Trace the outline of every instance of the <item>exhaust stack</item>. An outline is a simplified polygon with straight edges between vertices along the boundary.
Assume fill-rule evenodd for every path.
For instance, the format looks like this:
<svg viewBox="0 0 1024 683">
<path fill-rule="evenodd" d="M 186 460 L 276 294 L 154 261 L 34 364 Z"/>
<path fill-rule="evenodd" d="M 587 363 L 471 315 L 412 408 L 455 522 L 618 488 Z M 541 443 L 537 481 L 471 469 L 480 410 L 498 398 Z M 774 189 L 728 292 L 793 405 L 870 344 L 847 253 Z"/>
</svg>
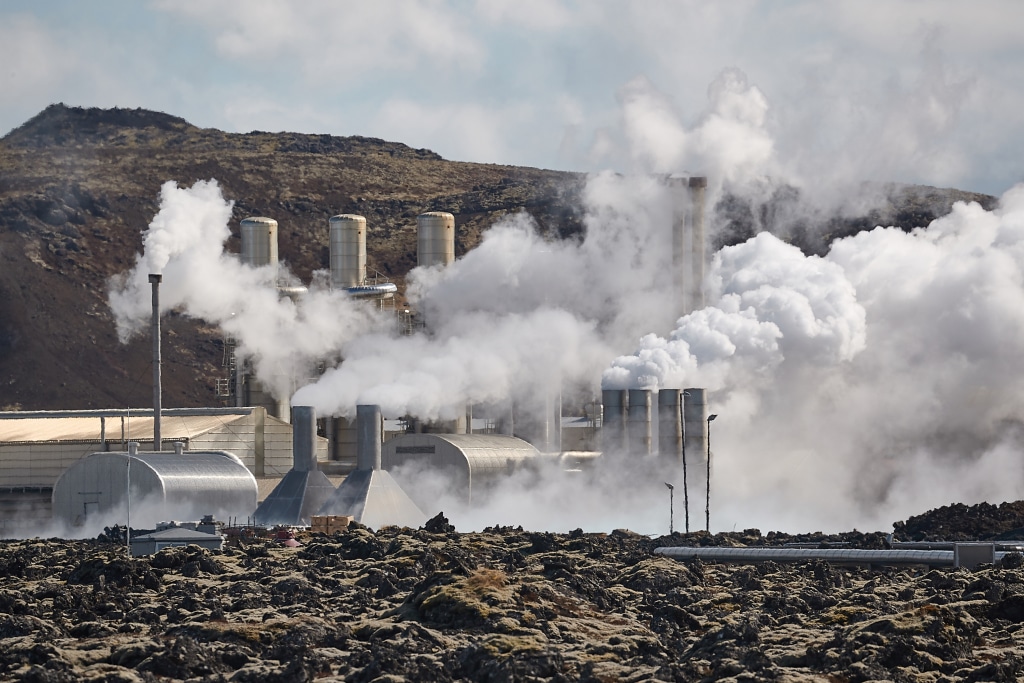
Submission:
<svg viewBox="0 0 1024 683">
<path fill-rule="evenodd" d="M 319 515 L 346 515 L 367 526 L 377 529 L 389 525 L 417 528 L 426 522 L 427 518 L 387 471 L 381 469 L 383 423 L 379 405 L 358 405 L 357 410 L 357 469 L 351 472 L 319 510 Z"/>
<path fill-rule="evenodd" d="M 153 365 L 154 439 L 154 451 L 162 451 L 161 420 L 162 407 L 161 348 L 161 340 L 159 302 L 159 286 L 162 280 L 162 274 L 149 274 L 149 281 L 152 286 L 152 331 Z"/>
<path fill-rule="evenodd" d="M 316 454 L 317 444 L 315 408 L 309 406 L 293 406 L 292 411 L 293 467 L 258 507 L 254 515 L 258 524 L 309 525 L 310 519 L 335 490 L 333 484 L 318 468 Z"/>
<path fill-rule="evenodd" d="M 707 178 L 700 176 L 686 178 L 674 177 L 669 179 L 675 203 L 675 216 L 672 229 L 673 271 L 673 288 L 680 315 L 684 315 L 704 307 L 704 283 L 706 252 L 705 241 L 705 199 Z"/>
</svg>

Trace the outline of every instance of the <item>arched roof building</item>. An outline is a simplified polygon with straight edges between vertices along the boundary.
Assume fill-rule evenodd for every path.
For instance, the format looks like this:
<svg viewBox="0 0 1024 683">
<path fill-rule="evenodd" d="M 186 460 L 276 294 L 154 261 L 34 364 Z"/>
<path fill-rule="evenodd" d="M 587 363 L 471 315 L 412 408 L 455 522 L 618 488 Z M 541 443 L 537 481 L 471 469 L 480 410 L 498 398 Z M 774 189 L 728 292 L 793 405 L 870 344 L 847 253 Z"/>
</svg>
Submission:
<svg viewBox="0 0 1024 683">
<path fill-rule="evenodd" d="M 404 482 L 403 472 L 407 473 L 424 470 L 444 473 L 451 478 L 456 490 L 464 493 L 466 501 L 472 503 L 474 492 L 512 474 L 518 469 L 535 461 L 540 455 L 533 445 L 517 437 L 491 434 L 445 434 L 426 433 L 401 435 L 385 442 L 382 449 L 382 467 L 386 470 L 399 472 L 399 480 Z M 411 490 L 415 499 L 416 486 L 406 486 Z"/>
<path fill-rule="evenodd" d="M 245 518 L 252 515 L 257 503 L 257 484 L 255 478 L 236 456 L 225 451 L 185 451 L 181 453 L 155 452 L 105 452 L 95 453 L 76 462 L 60 476 L 54 486 L 52 501 L 54 520 L 74 526 L 96 523 L 104 526 L 124 523 L 128 507 L 127 484 L 131 480 L 131 523 L 133 527 L 152 528 L 160 521 L 175 519 L 198 519 L 209 513 L 220 519 L 236 516 Z"/>
</svg>

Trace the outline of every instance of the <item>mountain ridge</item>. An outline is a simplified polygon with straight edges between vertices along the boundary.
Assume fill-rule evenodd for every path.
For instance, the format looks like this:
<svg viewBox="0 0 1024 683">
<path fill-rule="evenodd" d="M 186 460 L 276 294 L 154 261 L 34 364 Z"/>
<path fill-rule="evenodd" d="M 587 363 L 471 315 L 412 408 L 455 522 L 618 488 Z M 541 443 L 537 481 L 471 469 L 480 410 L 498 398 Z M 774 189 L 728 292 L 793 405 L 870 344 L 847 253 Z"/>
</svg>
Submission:
<svg viewBox="0 0 1024 683">
<path fill-rule="evenodd" d="M 145 406 L 151 402 L 150 342 L 137 339 L 121 346 L 105 299 L 108 279 L 129 269 L 142 249 L 142 236 L 158 209 L 159 187 L 170 178 L 183 185 L 214 178 L 234 205 L 226 249 L 237 252 L 240 219 L 263 214 L 278 219 L 280 256 L 298 278 L 308 282 L 313 272 L 328 267 L 327 219 L 338 213 L 356 213 L 367 217 L 368 268 L 392 279 L 403 293 L 405 274 L 416 265 L 415 216 L 425 211 L 442 210 L 456 214 L 456 256 L 474 248 L 487 228 L 505 215 L 528 212 L 545 238 L 579 238 L 585 231 L 583 200 L 586 174 L 446 160 L 432 151 L 369 137 L 264 132 L 232 133 L 197 127 L 177 116 L 143 109 L 95 109 L 53 104 L 0 139 L 0 409 L 59 409 Z M 171 312 L 164 321 L 165 406 L 217 405 L 216 379 L 225 375 L 221 334 L 204 323 Z M 787 237 L 807 251 L 822 253 L 831 239 L 879 224 L 925 225 L 959 199 L 980 201 L 990 209 L 996 198 L 959 191 L 909 187 L 914 191 L 896 188 L 886 211 L 832 220 L 834 224 L 796 226 Z M 741 241 L 760 229 L 773 229 L 772 221 L 800 196 L 784 188 L 761 207 L 740 198 L 726 196 L 716 208 L 724 228 L 715 246 Z"/>
</svg>

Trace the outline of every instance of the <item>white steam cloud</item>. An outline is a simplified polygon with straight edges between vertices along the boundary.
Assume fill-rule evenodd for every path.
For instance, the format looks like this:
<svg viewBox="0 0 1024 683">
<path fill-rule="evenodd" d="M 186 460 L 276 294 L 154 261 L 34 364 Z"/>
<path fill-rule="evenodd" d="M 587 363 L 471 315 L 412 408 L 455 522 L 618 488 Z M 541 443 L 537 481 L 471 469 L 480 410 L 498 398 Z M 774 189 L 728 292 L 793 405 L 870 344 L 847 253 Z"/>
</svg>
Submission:
<svg viewBox="0 0 1024 683">
<path fill-rule="evenodd" d="M 161 210 L 146 236 L 146 256 L 111 288 L 111 302 L 123 337 L 144 324 L 149 312 L 148 272 L 164 271 L 163 305 L 218 324 L 254 359 L 259 378 L 301 377 L 304 367 L 319 357 L 345 360 L 293 394 L 292 404 L 313 405 L 320 415 L 353 415 L 356 404 L 379 403 L 385 415 L 448 419 L 464 413 L 466 403 L 544 405 L 543 395 L 559 387 L 568 406 L 595 398 L 601 382 L 610 387 L 708 387 L 715 421 L 712 528 L 815 529 L 888 528 L 891 522 L 944 503 L 1016 500 L 1024 480 L 1020 418 L 1024 413 L 1024 389 L 1015 374 L 1024 343 L 1024 186 L 1012 189 L 991 213 L 974 204 L 958 204 L 950 215 L 910 233 L 884 227 L 836 242 L 825 257 L 809 256 L 767 233 L 715 254 L 707 277 L 706 308 L 680 318 L 673 300 L 670 233 L 674 204 L 669 185 L 649 174 L 696 168 L 709 176 L 708 223 L 713 235 L 717 223 L 712 209 L 723 185 L 757 195 L 776 184 L 795 160 L 781 158 L 770 134 L 767 97 L 736 70 L 728 70 L 709 89 L 709 108 L 689 127 L 648 81 L 633 81 L 622 92 L 623 122 L 638 171 L 635 175 L 596 174 L 583 195 L 587 231 L 579 241 L 545 241 L 526 215 L 507 217 L 489 229 L 480 246 L 445 269 L 416 269 L 410 274 L 408 296 L 429 321 L 429 331 L 405 336 L 343 295 L 316 290 L 296 304 L 276 296 L 276 274 L 243 266 L 223 250 L 230 207 L 212 181 L 187 189 L 164 185 Z M 547 476 L 514 478 L 469 509 L 456 508 L 459 529 L 522 523 L 542 528 L 623 526 L 646 532 L 665 531 L 661 478 L 651 484 L 616 471 L 608 478 Z M 821 216 L 821 204 L 793 221 Z"/>
<path fill-rule="evenodd" d="M 180 188 L 171 180 L 161 187 L 160 209 L 144 236 L 145 254 L 139 255 L 134 268 L 110 281 L 109 301 L 122 342 L 146 327 L 152 312 L 150 273 L 163 274 L 160 290 L 161 311 L 178 310 L 187 315 L 213 323 L 237 341 L 236 353 L 240 360 L 251 360 L 257 377 L 280 398 L 286 399 L 294 389 L 296 380 L 308 378 L 316 361 L 332 358 L 340 343 L 368 330 L 387 329 L 393 322 L 375 314 L 372 309 L 338 292 L 315 288 L 296 302 L 278 294 L 278 281 L 290 279 L 288 271 L 271 267 L 251 268 L 223 249 L 230 235 L 229 222 L 233 203 L 225 200 L 216 181 L 199 181 L 190 188 Z"/>
</svg>

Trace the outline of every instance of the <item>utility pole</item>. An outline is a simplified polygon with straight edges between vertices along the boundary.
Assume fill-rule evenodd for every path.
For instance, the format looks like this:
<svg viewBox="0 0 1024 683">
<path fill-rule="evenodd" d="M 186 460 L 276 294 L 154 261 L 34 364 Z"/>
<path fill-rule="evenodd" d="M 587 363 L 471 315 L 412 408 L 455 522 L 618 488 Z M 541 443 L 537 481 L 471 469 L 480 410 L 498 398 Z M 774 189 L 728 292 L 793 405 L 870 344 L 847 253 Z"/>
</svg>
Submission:
<svg viewBox="0 0 1024 683">
<path fill-rule="evenodd" d="M 711 450 L 710 427 L 710 423 L 717 418 L 717 414 L 710 414 L 707 419 L 708 428 L 707 447 L 707 470 L 706 493 L 706 531 L 710 532 L 710 499 L 711 477 Z"/>
</svg>

